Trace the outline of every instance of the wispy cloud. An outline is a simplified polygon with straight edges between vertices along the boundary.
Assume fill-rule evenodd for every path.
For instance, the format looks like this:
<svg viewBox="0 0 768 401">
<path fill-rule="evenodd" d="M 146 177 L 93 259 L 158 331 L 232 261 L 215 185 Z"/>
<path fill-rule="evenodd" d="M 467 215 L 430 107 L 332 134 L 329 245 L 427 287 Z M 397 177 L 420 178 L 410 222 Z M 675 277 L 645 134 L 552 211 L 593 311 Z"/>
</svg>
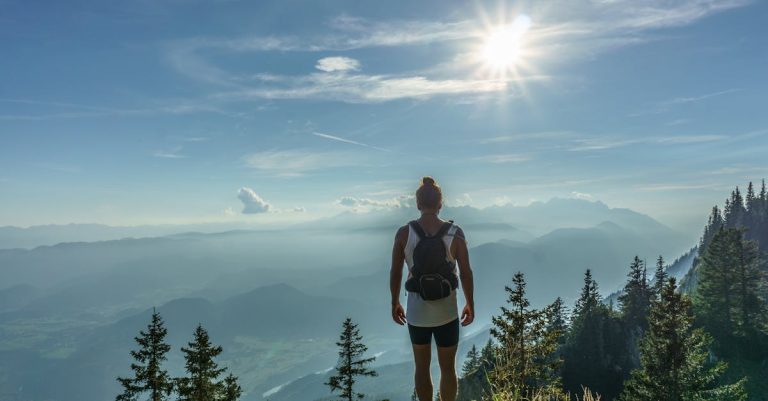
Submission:
<svg viewBox="0 0 768 401">
<path fill-rule="evenodd" d="M 272 150 L 253 153 L 245 156 L 243 159 L 245 166 L 268 174 L 272 174 L 285 177 L 300 176 L 310 172 L 326 169 L 353 166 L 360 166 L 362 161 L 352 153 L 346 152 L 329 152 L 315 151 L 307 149 L 293 149 L 289 150 Z"/>
<path fill-rule="evenodd" d="M 544 140 L 564 138 L 575 136 L 577 134 L 567 131 L 545 131 L 541 132 L 522 133 L 505 135 L 492 137 L 480 140 L 480 144 L 495 144 L 521 141 L 540 140 Z"/>
<path fill-rule="evenodd" d="M 655 114 L 662 114 L 671 111 L 676 106 L 701 102 L 713 98 L 734 93 L 740 92 L 742 90 L 735 88 L 694 96 L 677 97 L 661 101 L 655 104 L 653 107 L 630 114 L 629 117 L 637 117 Z"/>
<path fill-rule="evenodd" d="M 378 199 L 362 198 L 347 196 L 342 197 L 335 202 L 339 205 L 355 209 L 364 208 L 370 209 L 393 208 L 407 208 L 415 206 L 415 195 L 402 195 L 394 198 L 377 200 Z"/>
<path fill-rule="evenodd" d="M 356 141 L 347 139 L 332 135 L 322 133 L 318 132 L 313 132 L 312 135 L 323 138 L 344 143 L 350 144 L 363 147 L 388 152 L 391 150 Z"/>
<path fill-rule="evenodd" d="M 193 38 L 168 42 L 166 47 L 168 60 L 177 71 L 196 80 L 227 87 L 231 90 L 213 96 L 217 100 L 246 101 L 257 99 L 317 99 L 355 103 L 385 102 L 393 100 L 489 93 L 508 90 L 509 81 L 505 79 L 466 79 L 479 66 L 464 56 L 450 60 L 427 60 L 427 65 L 416 73 L 393 72 L 381 75 L 345 74 L 360 71 L 360 61 L 346 56 L 322 57 L 314 67 L 325 73 L 293 76 L 281 76 L 265 72 L 258 72 L 248 76 L 228 71 L 214 61 L 213 54 L 263 52 L 301 52 L 305 53 L 340 52 L 358 49 L 383 47 L 398 48 L 459 42 L 468 43 L 481 42 L 485 28 L 480 17 L 445 21 L 405 20 L 378 21 L 343 15 L 329 21 L 330 32 L 305 36 L 246 36 L 234 38 Z M 576 57 L 593 56 L 604 51 L 657 39 L 656 31 L 666 28 L 689 25 L 716 13 L 749 4 L 749 0 L 690 0 L 672 3 L 662 0 L 632 1 L 628 0 L 584 1 L 559 0 L 554 2 L 534 3 L 528 12 L 535 21 L 527 37 L 536 51 L 533 57 L 545 58 L 552 56 L 550 61 L 564 63 Z M 525 82 L 549 77 L 546 73 L 521 75 L 518 79 Z M 436 74 L 438 65 L 450 65 L 452 74 Z M 675 99 L 676 102 L 696 101 L 698 97 Z"/>
<path fill-rule="evenodd" d="M 158 150 L 152 153 L 153 157 L 168 159 L 180 159 L 187 158 L 187 156 L 180 153 L 183 148 L 179 146 L 169 150 Z"/>
<path fill-rule="evenodd" d="M 489 155 L 485 155 L 473 158 L 473 160 L 477 161 L 490 163 L 497 164 L 520 163 L 532 160 L 532 155 L 522 154 L 491 154 Z"/>
<path fill-rule="evenodd" d="M 317 69 L 326 72 L 349 71 L 354 71 L 359 70 L 360 66 L 360 62 L 355 59 L 347 57 L 326 57 L 319 60 L 318 61 L 315 67 Z"/>
<path fill-rule="evenodd" d="M 669 145 L 702 143 L 725 140 L 731 137 L 724 135 L 668 135 L 666 136 L 649 136 L 633 138 L 634 137 L 600 137 L 580 138 L 573 141 L 574 145 L 567 149 L 570 151 L 595 151 L 611 149 L 640 144 L 664 144 Z"/>
<path fill-rule="evenodd" d="M 699 183 L 695 184 L 691 183 L 664 183 L 660 184 L 651 184 L 639 186 L 635 188 L 641 191 L 672 191 L 685 190 L 706 189 L 710 189 L 717 190 L 728 187 L 722 184 L 716 183 Z"/>
</svg>

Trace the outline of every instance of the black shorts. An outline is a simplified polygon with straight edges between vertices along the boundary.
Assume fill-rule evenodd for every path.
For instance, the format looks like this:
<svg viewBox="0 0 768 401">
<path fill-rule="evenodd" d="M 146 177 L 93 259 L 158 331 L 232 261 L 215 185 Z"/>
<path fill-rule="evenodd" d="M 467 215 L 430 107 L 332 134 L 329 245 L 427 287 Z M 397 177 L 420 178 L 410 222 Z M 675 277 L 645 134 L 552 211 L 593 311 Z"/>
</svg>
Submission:
<svg viewBox="0 0 768 401">
<path fill-rule="evenodd" d="M 433 327 L 423 327 L 408 325 L 408 328 L 412 344 L 417 345 L 426 345 L 431 343 L 432 336 L 434 336 L 436 345 L 440 347 L 451 347 L 457 345 L 459 340 L 459 320 L 458 318 L 444 325 Z"/>
</svg>

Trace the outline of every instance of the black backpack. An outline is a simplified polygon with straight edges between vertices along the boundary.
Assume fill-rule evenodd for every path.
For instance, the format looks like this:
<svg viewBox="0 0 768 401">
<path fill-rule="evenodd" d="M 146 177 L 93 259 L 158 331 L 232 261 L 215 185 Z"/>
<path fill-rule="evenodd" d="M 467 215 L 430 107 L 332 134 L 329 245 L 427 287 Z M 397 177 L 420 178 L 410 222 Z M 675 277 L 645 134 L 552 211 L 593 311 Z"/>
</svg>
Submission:
<svg viewBox="0 0 768 401">
<path fill-rule="evenodd" d="M 417 293 L 425 300 L 436 300 L 444 298 L 450 295 L 451 291 L 458 287 L 458 278 L 455 273 L 455 263 L 447 260 L 447 252 L 443 238 L 452 225 L 453 221 L 445 222 L 434 236 L 428 236 L 415 220 L 408 223 L 420 239 L 413 252 L 413 260 L 414 264 L 411 270 L 411 278 L 406 281 L 405 285 L 406 291 Z"/>
</svg>

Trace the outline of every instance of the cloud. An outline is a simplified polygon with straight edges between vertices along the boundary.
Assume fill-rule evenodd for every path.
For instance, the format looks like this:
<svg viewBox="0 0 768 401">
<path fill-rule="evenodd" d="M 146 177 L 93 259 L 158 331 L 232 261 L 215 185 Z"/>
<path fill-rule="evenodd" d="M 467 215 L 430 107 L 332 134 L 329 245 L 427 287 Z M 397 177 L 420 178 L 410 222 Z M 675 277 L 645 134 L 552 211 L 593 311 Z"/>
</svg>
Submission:
<svg viewBox="0 0 768 401">
<path fill-rule="evenodd" d="M 339 75 L 319 73 L 295 77 L 283 77 L 261 86 L 216 93 L 210 96 L 213 101 L 238 102 L 257 100 L 296 99 L 313 99 L 339 101 L 349 103 L 378 103 L 401 99 L 426 99 L 441 95 L 455 95 L 499 92 L 510 89 L 510 85 L 514 80 L 508 79 L 433 79 L 423 76 L 408 76 L 345 74 Z M 525 78 L 531 80 L 547 80 L 546 76 L 539 75 Z"/>
<path fill-rule="evenodd" d="M 395 208 L 406 208 L 415 207 L 415 196 L 411 195 L 402 195 L 394 198 L 381 200 L 376 200 L 368 198 L 359 198 L 351 196 L 344 196 L 337 200 L 336 203 L 342 206 L 353 208 L 365 208 L 380 209 L 384 208 L 388 209 Z"/>
<path fill-rule="evenodd" d="M 370 145 L 360 142 L 347 139 L 332 135 L 317 132 L 313 132 L 312 135 L 319 137 L 336 141 L 349 144 L 355 145 L 368 148 L 389 152 L 391 150 L 387 149 Z"/>
<path fill-rule="evenodd" d="M 297 213 L 301 213 L 306 212 L 306 209 L 303 207 L 295 207 L 294 206 L 293 211 Z"/>
<path fill-rule="evenodd" d="M 158 158 L 173 159 L 180 159 L 188 157 L 179 153 L 183 148 L 179 146 L 174 148 L 170 150 L 160 150 L 153 152 L 153 156 Z"/>
<path fill-rule="evenodd" d="M 237 215 L 231 207 L 226 207 L 223 212 L 225 216 L 232 216 Z"/>
<path fill-rule="evenodd" d="M 696 103 L 716 97 L 734 93 L 742 91 L 741 89 L 733 88 L 734 89 L 729 89 L 696 96 L 678 97 L 658 102 L 654 107 L 630 114 L 629 117 L 638 117 L 655 114 L 660 114 L 668 112 L 674 107 L 687 104 Z"/>
<path fill-rule="evenodd" d="M 262 71 L 246 75 L 231 71 L 216 63 L 217 55 L 268 52 L 275 54 L 290 52 L 301 53 L 341 52 L 359 49 L 449 45 L 455 49 L 465 48 L 480 42 L 485 34 L 481 15 L 468 18 L 438 21 L 418 20 L 368 20 L 343 14 L 329 22 L 330 32 L 301 36 L 246 36 L 231 38 L 196 37 L 166 43 L 166 55 L 172 67 L 190 78 L 229 89 L 211 95 L 210 100 L 247 102 L 256 99 L 315 99 L 356 103 L 385 102 L 400 99 L 424 99 L 439 96 L 471 95 L 507 91 L 513 81 L 508 77 L 493 79 L 477 78 L 478 60 L 469 53 L 455 55 L 449 59 L 426 60 L 431 64 L 415 70 L 374 75 L 355 73 L 360 67 L 360 61 L 346 56 L 320 58 L 314 67 L 321 72 L 292 76 L 284 76 Z M 532 3 L 527 12 L 534 22 L 526 36 L 531 48 L 536 50 L 529 61 L 534 65 L 565 65 L 577 58 L 591 58 L 602 52 L 664 38 L 657 33 L 663 29 L 689 25 L 715 14 L 749 4 L 750 0 L 690 0 L 675 2 L 664 0 L 558 0 Z M 526 82 L 550 78 L 546 73 L 518 75 L 517 80 Z M 672 100 L 677 104 L 705 99 L 706 95 Z"/>
<path fill-rule="evenodd" d="M 355 59 L 347 57 L 326 57 L 319 60 L 318 61 L 315 67 L 317 69 L 326 72 L 336 72 L 355 71 L 359 70 L 360 66 L 360 62 Z"/>
<path fill-rule="evenodd" d="M 571 194 L 573 198 L 585 200 L 589 200 L 593 199 L 593 196 L 591 194 L 579 192 L 577 191 L 572 191 Z"/>
<path fill-rule="evenodd" d="M 244 162 L 247 167 L 267 173 L 283 176 L 299 176 L 309 172 L 325 169 L 343 167 L 355 165 L 360 166 L 361 160 L 353 154 L 342 152 L 326 152 L 301 149 L 294 149 L 292 150 L 273 150 L 265 151 L 249 154 L 244 157 Z"/>
<path fill-rule="evenodd" d="M 269 212 L 272 206 L 263 199 L 250 188 L 246 187 L 241 187 L 238 192 L 238 198 L 243 204 L 242 214 L 256 214 Z"/>
<path fill-rule="evenodd" d="M 496 164 L 520 163 L 528 161 L 532 159 L 532 157 L 528 155 L 516 154 L 492 154 L 476 157 L 474 160 Z"/>
</svg>

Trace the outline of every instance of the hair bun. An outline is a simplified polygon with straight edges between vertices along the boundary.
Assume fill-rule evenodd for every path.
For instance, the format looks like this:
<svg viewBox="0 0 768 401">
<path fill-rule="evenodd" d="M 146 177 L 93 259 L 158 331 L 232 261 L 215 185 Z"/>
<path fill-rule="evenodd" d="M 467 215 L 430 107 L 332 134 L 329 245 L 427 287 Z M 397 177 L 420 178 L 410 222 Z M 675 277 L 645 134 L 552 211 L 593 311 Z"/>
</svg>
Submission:
<svg viewBox="0 0 768 401">
<path fill-rule="evenodd" d="M 430 185 L 434 186 L 435 185 L 435 181 L 432 177 L 428 176 L 426 176 L 422 178 L 422 185 Z"/>
</svg>

